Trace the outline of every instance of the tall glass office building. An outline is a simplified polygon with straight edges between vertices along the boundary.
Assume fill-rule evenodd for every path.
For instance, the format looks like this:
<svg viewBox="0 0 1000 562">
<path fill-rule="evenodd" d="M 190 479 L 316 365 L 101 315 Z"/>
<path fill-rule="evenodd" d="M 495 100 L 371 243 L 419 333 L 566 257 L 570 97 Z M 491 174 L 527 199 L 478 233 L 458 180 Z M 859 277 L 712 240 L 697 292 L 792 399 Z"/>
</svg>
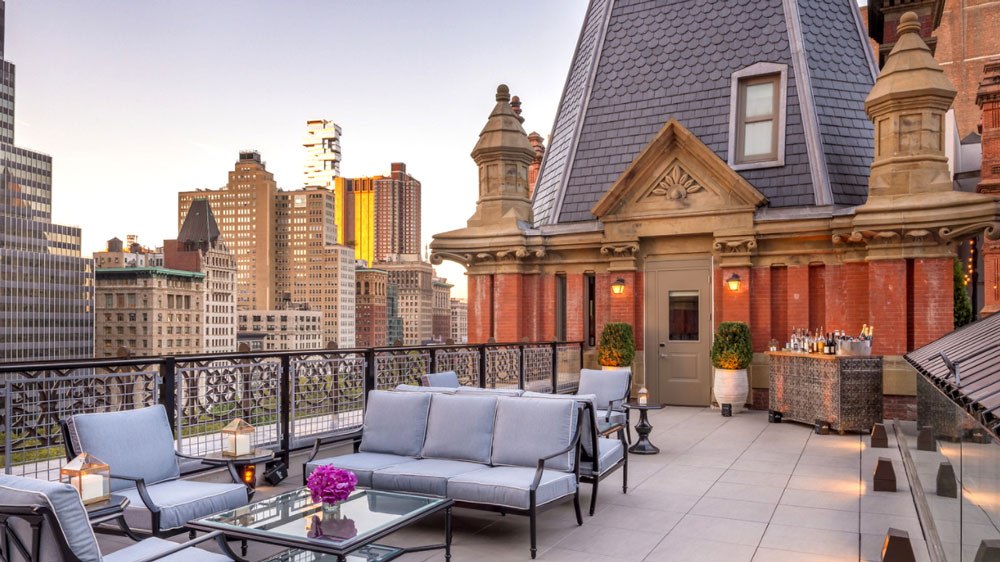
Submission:
<svg viewBox="0 0 1000 562">
<path fill-rule="evenodd" d="M 0 363 L 49 359 L 89 358 L 93 356 L 94 321 L 93 314 L 93 262 L 81 256 L 81 232 L 79 228 L 59 225 L 51 223 L 52 160 L 49 156 L 14 146 L 15 66 L 4 58 L 5 1 L 0 0 L 0 358 Z"/>
</svg>

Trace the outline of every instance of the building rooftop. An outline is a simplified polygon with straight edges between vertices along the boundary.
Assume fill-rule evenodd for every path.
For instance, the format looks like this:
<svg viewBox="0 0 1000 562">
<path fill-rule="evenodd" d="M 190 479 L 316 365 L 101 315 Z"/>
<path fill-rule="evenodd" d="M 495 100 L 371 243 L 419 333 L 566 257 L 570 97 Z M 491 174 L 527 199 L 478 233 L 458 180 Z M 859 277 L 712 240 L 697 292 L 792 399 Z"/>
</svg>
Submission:
<svg viewBox="0 0 1000 562">
<path fill-rule="evenodd" d="M 533 205 L 535 226 L 593 220 L 592 207 L 671 117 L 677 120 L 725 161 L 728 153 L 732 73 L 762 62 L 787 65 L 786 118 L 786 145 L 784 166 L 743 170 L 739 173 L 768 198 L 770 207 L 834 204 L 855 206 L 866 201 L 869 167 L 873 154 L 873 128 L 864 111 L 864 100 L 874 83 L 874 62 L 854 2 L 754 0 L 721 4 L 691 0 L 648 2 L 637 0 L 591 0 L 574 56 L 535 191 Z"/>
<path fill-rule="evenodd" d="M 202 279 L 206 276 L 202 273 L 159 267 L 127 267 L 123 268 L 100 268 L 95 270 L 96 277 L 109 276 L 128 276 L 157 275 L 183 277 L 198 279 Z"/>
</svg>

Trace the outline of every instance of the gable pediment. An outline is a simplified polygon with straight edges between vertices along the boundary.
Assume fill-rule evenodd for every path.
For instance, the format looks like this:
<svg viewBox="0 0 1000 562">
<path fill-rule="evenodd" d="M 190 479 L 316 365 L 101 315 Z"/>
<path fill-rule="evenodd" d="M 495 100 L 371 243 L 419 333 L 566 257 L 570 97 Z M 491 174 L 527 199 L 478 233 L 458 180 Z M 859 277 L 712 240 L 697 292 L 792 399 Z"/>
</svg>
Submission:
<svg viewBox="0 0 1000 562">
<path fill-rule="evenodd" d="M 753 211 L 768 200 L 676 120 L 670 120 L 636 158 L 595 206 L 591 212 L 602 222 L 664 217 Z"/>
</svg>

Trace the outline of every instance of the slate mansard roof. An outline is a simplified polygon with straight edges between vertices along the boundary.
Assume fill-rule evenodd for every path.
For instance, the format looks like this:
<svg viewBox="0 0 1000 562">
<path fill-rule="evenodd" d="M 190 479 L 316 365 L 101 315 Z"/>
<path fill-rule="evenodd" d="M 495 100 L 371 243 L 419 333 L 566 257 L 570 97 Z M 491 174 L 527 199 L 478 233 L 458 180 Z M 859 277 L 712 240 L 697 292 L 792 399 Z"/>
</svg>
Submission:
<svg viewBox="0 0 1000 562">
<path fill-rule="evenodd" d="M 785 166 L 739 171 L 742 176 L 768 198 L 770 207 L 821 205 L 860 205 L 866 200 L 869 169 L 874 149 L 873 128 L 863 109 L 864 100 L 874 83 L 875 67 L 854 0 L 591 0 L 568 76 L 532 202 L 536 225 L 594 220 L 590 210 L 670 118 L 675 118 L 725 161 L 728 152 L 732 73 L 761 62 L 787 65 Z"/>
</svg>

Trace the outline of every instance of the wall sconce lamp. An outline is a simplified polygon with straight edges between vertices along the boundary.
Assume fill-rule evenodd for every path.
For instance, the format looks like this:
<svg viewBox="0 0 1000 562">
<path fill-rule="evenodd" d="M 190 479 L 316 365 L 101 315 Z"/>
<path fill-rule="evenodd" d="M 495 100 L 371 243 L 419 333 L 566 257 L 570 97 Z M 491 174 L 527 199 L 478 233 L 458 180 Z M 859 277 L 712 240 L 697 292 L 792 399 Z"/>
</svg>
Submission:
<svg viewBox="0 0 1000 562">
<path fill-rule="evenodd" d="M 616 295 L 620 295 L 624 293 L 625 287 L 625 282 L 624 278 L 618 277 L 611 285 L 612 293 Z"/>
<path fill-rule="evenodd" d="M 741 279 L 739 275 L 734 272 L 726 281 L 729 290 L 735 292 L 739 291 L 741 284 Z"/>
</svg>

